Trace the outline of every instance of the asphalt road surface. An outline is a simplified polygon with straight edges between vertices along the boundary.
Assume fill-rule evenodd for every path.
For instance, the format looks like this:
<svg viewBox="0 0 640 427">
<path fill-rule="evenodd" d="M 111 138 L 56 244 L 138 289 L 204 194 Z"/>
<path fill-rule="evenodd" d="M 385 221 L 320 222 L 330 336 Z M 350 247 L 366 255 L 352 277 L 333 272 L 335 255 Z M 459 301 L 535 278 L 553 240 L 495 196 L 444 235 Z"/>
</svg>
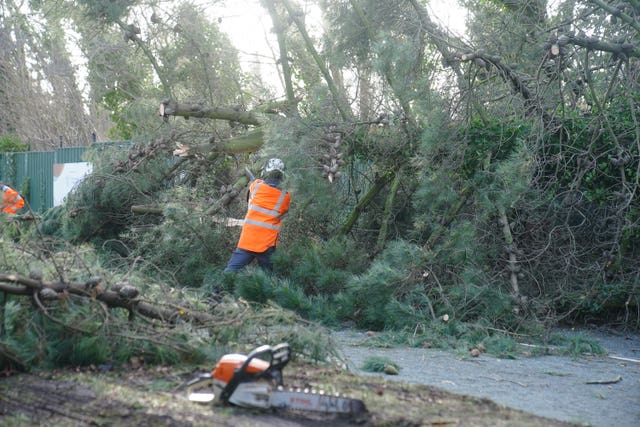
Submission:
<svg viewBox="0 0 640 427">
<path fill-rule="evenodd" d="M 475 357 L 459 353 L 432 349 L 404 348 L 383 349 L 367 347 L 367 336 L 363 333 L 348 331 L 334 332 L 334 339 L 340 344 L 341 352 L 351 370 L 360 373 L 365 373 L 360 369 L 367 358 L 373 355 L 384 356 L 400 366 L 400 374 L 386 377 L 395 380 L 430 385 L 455 393 L 490 399 L 497 403 L 541 416 L 593 427 L 640 427 L 640 334 L 608 332 L 597 330 L 562 330 L 566 335 L 579 333 L 588 338 L 596 340 L 607 352 L 607 356 L 582 356 L 576 359 L 568 356 L 549 355 L 502 359 L 485 354 Z M 368 375 L 386 375 L 376 373 Z"/>
</svg>

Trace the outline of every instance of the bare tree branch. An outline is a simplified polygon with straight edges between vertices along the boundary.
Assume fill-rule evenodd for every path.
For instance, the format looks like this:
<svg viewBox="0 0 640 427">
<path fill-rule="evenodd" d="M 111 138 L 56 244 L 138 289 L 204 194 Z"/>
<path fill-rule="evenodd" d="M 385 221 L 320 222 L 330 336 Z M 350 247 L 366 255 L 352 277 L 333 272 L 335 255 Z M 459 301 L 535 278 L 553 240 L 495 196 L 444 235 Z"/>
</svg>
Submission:
<svg viewBox="0 0 640 427">
<path fill-rule="evenodd" d="M 104 289 L 100 286 L 102 279 L 93 277 L 85 282 L 70 282 L 38 280 L 15 274 L 0 274 L 0 290 L 9 294 L 18 295 L 30 295 L 44 291 L 50 293 L 54 292 L 61 297 L 65 292 L 70 294 L 101 301 L 111 308 L 123 308 L 148 318 L 170 323 L 175 323 L 181 320 L 203 324 L 213 321 L 212 317 L 205 313 L 194 312 L 184 307 L 162 307 L 138 299 L 136 289 L 128 285 L 115 286 L 114 289 Z"/>
</svg>

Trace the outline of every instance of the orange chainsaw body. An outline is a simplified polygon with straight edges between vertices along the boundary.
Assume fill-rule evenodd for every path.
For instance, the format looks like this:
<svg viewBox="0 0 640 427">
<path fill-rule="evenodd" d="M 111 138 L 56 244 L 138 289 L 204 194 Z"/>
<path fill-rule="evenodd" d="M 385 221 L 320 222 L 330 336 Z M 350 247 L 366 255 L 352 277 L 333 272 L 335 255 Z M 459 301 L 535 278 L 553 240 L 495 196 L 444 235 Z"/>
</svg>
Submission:
<svg viewBox="0 0 640 427">
<path fill-rule="evenodd" d="M 233 353 L 225 355 L 218 361 L 213 371 L 212 375 L 214 379 L 222 383 L 227 384 L 231 379 L 239 368 L 244 364 L 248 357 L 247 355 Z M 253 358 L 246 368 L 246 373 L 253 374 L 266 371 L 270 367 L 270 363 L 261 359 Z"/>
</svg>

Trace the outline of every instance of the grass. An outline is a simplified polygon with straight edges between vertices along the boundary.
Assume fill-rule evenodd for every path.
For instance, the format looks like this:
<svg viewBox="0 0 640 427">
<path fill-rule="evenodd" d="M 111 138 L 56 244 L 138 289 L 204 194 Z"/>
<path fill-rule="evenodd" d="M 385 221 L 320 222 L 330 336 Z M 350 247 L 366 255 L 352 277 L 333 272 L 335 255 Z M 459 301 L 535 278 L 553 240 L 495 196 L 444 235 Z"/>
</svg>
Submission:
<svg viewBox="0 0 640 427">
<path fill-rule="evenodd" d="M 386 357 L 382 356 L 369 356 L 363 363 L 361 369 L 366 372 L 382 373 L 393 374 L 397 374 L 400 369 L 399 365 L 394 362 L 390 359 Z"/>
<path fill-rule="evenodd" d="M 576 358 L 582 355 L 604 355 L 607 353 L 597 340 L 589 338 L 582 334 L 578 334 L 574 336 L 568 337 L 561 353 L 562 354 Z"/>
</svg>

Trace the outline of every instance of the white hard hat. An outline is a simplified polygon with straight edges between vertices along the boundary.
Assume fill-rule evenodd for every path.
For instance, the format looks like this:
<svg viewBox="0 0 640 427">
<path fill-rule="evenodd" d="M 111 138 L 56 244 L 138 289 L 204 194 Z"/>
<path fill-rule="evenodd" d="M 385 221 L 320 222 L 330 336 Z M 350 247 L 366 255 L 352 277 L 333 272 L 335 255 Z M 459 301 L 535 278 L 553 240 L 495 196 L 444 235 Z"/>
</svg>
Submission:
<svg viewBox="0 0 640 427">
<path fill-rule="evenodd" d="M 277 158 L 273 158 L 269 159 L 263 170 L 263 173 L 266 174 L 273 171 L 278 171 L 282 173 L 284 173 L 284 169 L 285 167 L 284 163 L 281 159 Z"/>
</svg>

